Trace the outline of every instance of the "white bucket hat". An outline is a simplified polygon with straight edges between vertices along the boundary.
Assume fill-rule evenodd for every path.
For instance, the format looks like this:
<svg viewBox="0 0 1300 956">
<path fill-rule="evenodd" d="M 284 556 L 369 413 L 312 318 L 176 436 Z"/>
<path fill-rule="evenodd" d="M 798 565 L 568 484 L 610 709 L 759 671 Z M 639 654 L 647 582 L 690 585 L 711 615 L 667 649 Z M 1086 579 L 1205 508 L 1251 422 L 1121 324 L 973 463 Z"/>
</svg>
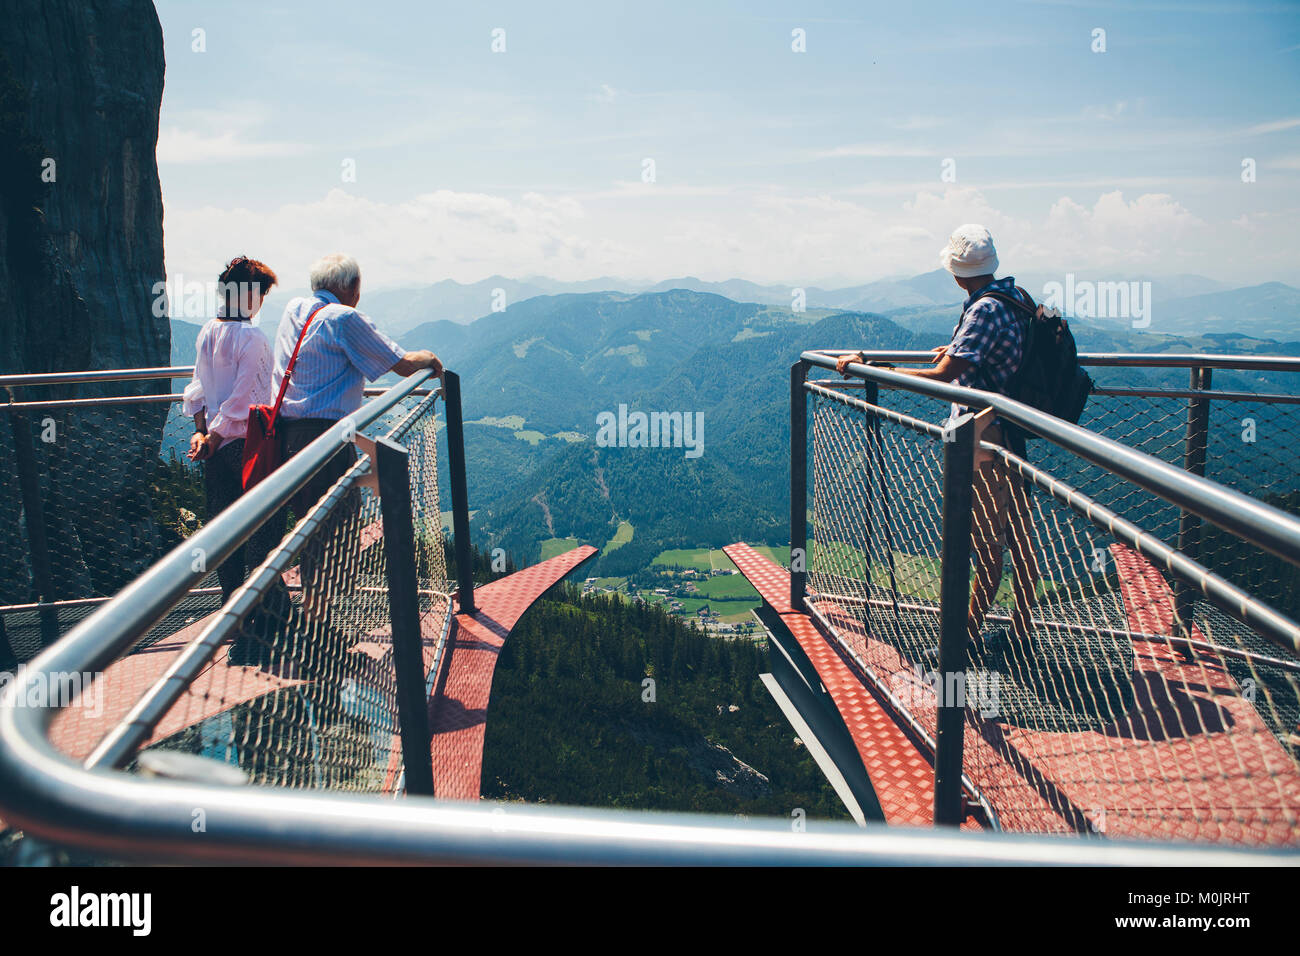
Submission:
<svg viewBox="0 0 1300 956">
<path fill-rule="evenodd" d="M 965 278 L 994 274 L 998 267 L 998 258 L 990 233 L 984 226 L 976 224 L 966 224 L 957 228 L 950 237 L 947 246 L 939 253 L 942 266 L 955 276 Z"/>
</svg>

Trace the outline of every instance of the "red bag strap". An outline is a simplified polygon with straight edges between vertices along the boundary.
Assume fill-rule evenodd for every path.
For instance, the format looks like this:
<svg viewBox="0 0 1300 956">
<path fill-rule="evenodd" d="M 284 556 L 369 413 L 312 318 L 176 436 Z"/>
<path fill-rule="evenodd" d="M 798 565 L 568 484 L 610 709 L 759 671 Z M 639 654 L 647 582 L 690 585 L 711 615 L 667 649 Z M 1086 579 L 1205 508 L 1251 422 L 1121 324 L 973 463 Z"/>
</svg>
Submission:
<svg viewBox="0 0 1300 956">
<path fill-rule="evenodd" d="M 276 401 L 271 414 L 269 431 L 273 432 L 278 418 L 278 414 L 282 403 L 305 335 L 316 314 L 329 303 L 325 302 L 315 307 L 309 314 L 299 335 L 292 354 L 285 371 Z"/>
</svg>

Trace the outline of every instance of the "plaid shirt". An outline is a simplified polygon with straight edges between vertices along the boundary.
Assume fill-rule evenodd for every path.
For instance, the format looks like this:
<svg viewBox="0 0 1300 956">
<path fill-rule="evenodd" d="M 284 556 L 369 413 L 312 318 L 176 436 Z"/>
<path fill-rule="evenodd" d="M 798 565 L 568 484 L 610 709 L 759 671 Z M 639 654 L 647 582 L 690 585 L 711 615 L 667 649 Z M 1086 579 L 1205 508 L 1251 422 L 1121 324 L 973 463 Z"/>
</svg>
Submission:
<svg viewBox="0 0 1300 956">
<path fill-rule="evenodd" d="M 1012 276 L 995 280 L 977 291 L 964 302 L 962 314 L 955 328 L 946 352 L 971 364 L 952 384 L 1004 394 L 1010 380 L 1022 361 L 1026 320 L 1024 314 L 1002 301 L 987 294 L 996 291 L 1021 299 Z M 954 403 L 951 416 L 954 420 L 967 409 Z"/>
</svg>

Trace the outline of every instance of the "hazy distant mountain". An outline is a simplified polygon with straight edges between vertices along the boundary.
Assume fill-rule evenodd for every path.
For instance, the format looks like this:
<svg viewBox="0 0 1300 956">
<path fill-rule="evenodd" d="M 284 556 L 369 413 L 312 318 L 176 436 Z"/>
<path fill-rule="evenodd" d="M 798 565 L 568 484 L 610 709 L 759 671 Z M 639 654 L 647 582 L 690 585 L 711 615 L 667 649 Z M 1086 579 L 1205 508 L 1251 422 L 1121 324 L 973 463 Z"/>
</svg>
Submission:
<svg viewBox="0 0 1300 956">
<path fill-rule="evenodd" d="M 793 296 L 792 287 L 784 285 L 762 285 L 745 280 L 733 279 L 720 282 L 708 282 L 692 277 L 682 277 L 662 281 L 644 290 L 653 293 L 669 291 L 679 289 L 700 293 L 716 294 L 740 302 L 749 302 L 772 305 L 791 306 Z"/>
<path fill-rule="evenodd" d="M 912 277 L 884 279 L 858 286 L 834 290 L 808 289 L 808 304 L 813 306 L 869 312 L 883 312 L 891 309 L 959 303 L 965 296 L 950 274 L 943 270 L 937 270 Z"/>
<path fill-rule="evenodd" d="M 392 335 L 399 336 L 418 325 L 437 320 L 466 323 L 539 295 L 604 291 L 632 291 L 624 281 L 604 278 L 576 282 L 562 282 L 545 278 L 509 279 L 502 276 L 492 276 L 478 282 L 465 284 L 449 279 L 428 286 L 388 289 L 365 293 L 361 308 L 373 317 L 378 324 Z"/>
<path fill-rule="evenodd" d="M 677 289 L 650 293 L 595 292 L 535 295 L 467 324 L 446 319 L 428 322 L 401 334 L 406 348 L 432 348 L 462 377 L 469 489 L 476 511 L 476 534 L 527 561 L 546 538 L 572 536 L 601 545 L 624 519 L 635 525 L 635 539 L 605 559 L 632 568 L 666 547 L 726 544 L 739 538 L 777 542 L 785 535 L 788 440 L 788 368 L 802 350 L 811 347 L 926 349 L 945 340 L 957 316 L 956 303 L 915 305 L 891 311 L 889 317 L 813 307 L 796 314 L 784 298 L 779 305 L 737 302 L 718 294 Z M 1300 353 L 1300 330 L 1268 342 L 1236 328 L 1177 336 L 1129 328 L 1117 321 L 1079 319 L 1072 323 L 1083 351 Z M 634 410 L 704 414 L 706 451 L 700 458 L 686 458 L 682 450 L 596 447 L 596 419 L 600 412 L 617 413 L 620 403 Z M 1255 313 L 1284 316 L 1296 290 L 1276 283 L 1226 294 L 1208 293 L 1183 300 L 1188 310 L 1199 303 L 1205 316 L 1233 304 Z M 939 298 L 946 288 L 944 272 L 859 286 L 853 296 Z M 1134 384 L 1182 385 L 1182 371 L 1103 369 L 1097 378 Z M 1279 390 L 1266 373 L 1216 373 L 1215 383 L 1227 389 Z M 173 362 L 192 363 L 197 324 L 173 321 Z M 363 298 L 362 307 L 378 318 L 377 293 Z"/>
<path fill-rule="evenodd" d="M 888 277 L 859 285 L 839 288 L 758 283 L 740 279 L 713 282 L 690 276 L 670 278 L 656 283 L 607 277 L 571 283 L 537 276 L 516 280 L 497 275 L 468 285 L 448 279 L 429 285 L 366 291 L 361 307 L 386 331 L 399 339 L 408 331 L 429 322 L 444 321 L 465 324 L 539 296 L 599 292 L 632 294 L 664 292 L 679 289 L 702 294 L 717 295 L 735 301 L 792 309 L 796 302 L 795 289 L 803 289 L 804 308 L 889 314 L 902 310 L 928 310 L 931 319 L 943 315 L 942 321 L 923 321 L 923 327 L 951 327 L 956 308 L 965 296 L 948 272 L 938 269 L 917 275 Z M 1140 276 L 1118 277 L 1079 274 L 1075 279 L 1091 281 L 1149 281 L 1152 300 L 1163 309 L 1177 300 L 1225 291 L 1227 284 L 1202 276 L 1187 274 L 1150 279 Z M 1039 299 L 1047 282 L 1065 283 L 1067 274 L 1015 273 L 1017 281 Z M 268 301 L 267 314 L 279 317 L 283 301 Z"/>
<path fill-rule="evenodd" d="M 1190 296 L 1166 302 L 1156 299 L 1153 303 L 1152 328 L 1162 332 L 1185 334 L 1235 333 L 1260 338 L 1287 340 L 1300 339 L 1300 289 L 1277 281 L 1249 287 Z"/>
</svg>

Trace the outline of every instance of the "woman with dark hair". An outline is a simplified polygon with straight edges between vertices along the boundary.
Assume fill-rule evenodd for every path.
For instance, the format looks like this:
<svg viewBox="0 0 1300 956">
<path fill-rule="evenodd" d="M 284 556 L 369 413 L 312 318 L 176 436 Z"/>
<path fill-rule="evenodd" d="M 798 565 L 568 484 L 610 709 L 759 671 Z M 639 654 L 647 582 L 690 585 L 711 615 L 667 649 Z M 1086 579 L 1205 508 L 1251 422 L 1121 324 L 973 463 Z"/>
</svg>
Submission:
<svg viewBox="0 0 1300 956">
<path fill-rule="evenodd" d="M 183 411 L 194 418 L 195 432 L 190 441 L 189 459 L 203 462 L 208 518 L 212 519 L 242 495 L 242 459 L 250 406 L 270 403 L 273 360 L 269 339 L 251 322 L 261 307 L 263 297 L 277 281 L 275 273 L 261 261 L 241 256 L 230 261 L 218 279 L 218 315 L 203 326 L 197 338 L 194 378 L 184 391 Z M 251 539 L 218 567 L 217 572 L 225 603 L 244 580 L 246 569 L 259 565 L 279 539 L 269 521 Z"/>
</svg>

